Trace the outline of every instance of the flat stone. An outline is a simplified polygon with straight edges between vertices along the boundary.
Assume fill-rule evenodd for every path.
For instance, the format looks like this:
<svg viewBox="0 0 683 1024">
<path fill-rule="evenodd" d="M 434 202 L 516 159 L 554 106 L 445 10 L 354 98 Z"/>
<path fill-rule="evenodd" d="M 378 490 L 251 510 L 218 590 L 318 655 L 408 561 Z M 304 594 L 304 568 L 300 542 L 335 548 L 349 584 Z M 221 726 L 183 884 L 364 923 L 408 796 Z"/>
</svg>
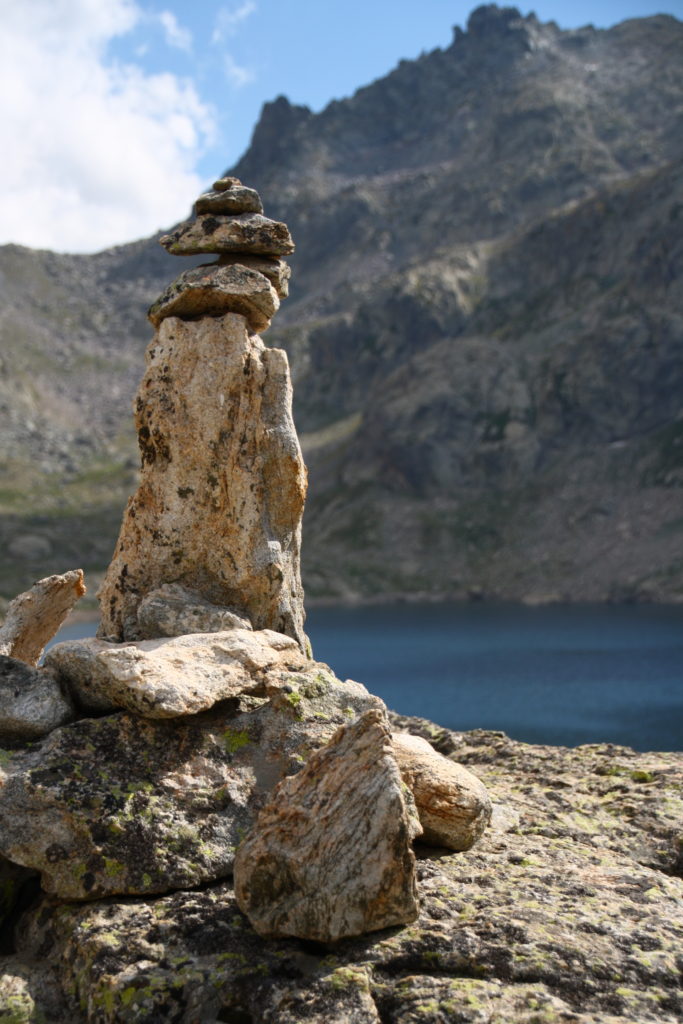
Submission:
<svg viewBox="0 0 683 1024">
<path fill-rule="evenodd" d="M 295 250 L 287 225 L 274 221 L 259 214 L 244 214 L 233 216 L 208 214 L 200 214 L 195 220 L 183 224 L 173 232 L 160 238 L 160 243 L 170 254 L 193 255 L 205 253 L 226 253 L 245 252 L 275 256 L 287 255 Z"/>
<path fill-rule="evenodd" d="M 412 839 L 422 832 L 412 800 L 407 800 L 393 752 L 386 714 L 378 710 L 367 711 L 355 722 L 341 728 L 324 748 L 313 755 L 300 773 L 279 783 L 237 851 L 234 868 L 235 892 L 238 904 L 260 936 L 268 937 L 293 936 L 325 943 L 412 921 L 418 914 L 414 856 L 411 847 Z"/>
<path fill-rule="evenodd" d="M 249 333 L 243 316 L 227 314 L 193 321 L 170 318 L 163 320 L 147 352 L 147 368 L 136 397 L 136 423 L 142 459 L 140 484 L 126 509 L 115 553 L 98 595 L 102 614 L 100 636 L 115 641 L 141 639 L 137 608 L 145 596 L 166 583 L 178 583 L 216 605 L 234 609 L 257 629 L 269 629 L 292 636 L 306 650 L 300 563 L 301 522 L 308 479 L 291 412 L 292 392 L 287 356 L 282 350 L 266 348 L 259 336 Z"/>
<path fill-rule="evenodd" d="M 66 686 L 74 686 L 78 697 L 103 701 L 147 718 L 170 718 L 196 714 L 213 706 L 216 702 L 246 694 L 266 696 L 266 676 L 270 671 L 281 669 L 295 670 L 304 666 L 307 661 L 293 638 L 267 630 L 256 632 L 240 628 L 216 633 L 205 633 L 119 644 L 96 638 L 65 642 L 55 645 L 48 653 L 45 663 Z"/>
<path fill-rule="evenodd" d="M 75 713 L 72 702 L 57 680 L 49 671 L 35 668 L 13 658 L 0 655 L 0 742 L 23 740 L 30 741 L 43 736 L 64 723 L 73 720 Z"/>
<path fill-rule="evenodd" d="M 207 315 L 219 316 L 229 312 L 244 316 L 252 333 L 265 332 L 280 304 L 277 293 L 266 276 L 239 263 L 228 265 L 211 264 L 185 271 L 168 287 L 149 309 L 148 318 L 156 328 L 164 318 L 174 316 L 185 318 L 194 318 Z"/>
<path fill-rule="evenodd" d="M 473 773 L 439 753 L 423 738 L 405 733 L 392 733 L 394 753 L 403 779 L 412 791 L 424 834 L 422 838 L 425 843 L 460 851 L 469 849 L 482 834 L 491 820 L 492 806 L 485 786 Z"/>
<path fill-rule="evenodd" d="M 267 689 L 274 694 L 269 702 L 251 698 L 223 702 L 205 713 L 177 719 L 152 720 L 121 712 L 103 717 L 83 719 L 55 731 L 29 749 L 5 752 L 0 762 L 0 852 L 13 861 L 41 872 L 43 889 L 64 899 L 94 899 L 115 894 L 139 895 L 203 885 L 231 874 L 236 844 L 248 830 L 269 792 L 286 774 L 299 770 L 314 751 L 325 745 L 338 727 L 367 709 L 383 706 L 358 683 L 342 683 L 323 665 L 307 660 L 305 671 L 271 670 Z"/>
<path fill-rule="evenodd" d="M 235 264 L 239 264 L 260 273 L 268 279 L 281 300 L 289 295 L 289 282 L 291 274 L 291 268 L 284 260 L 263 256 L 255 256 L 244 253 L 242 254 L 221 254 L 218 260 L 218 266 L 229 266 Z"/>
<path fill-rule="evenodd" d="M 195 210 L 197 214 L 207 213 L 228 214 L 251 213 L 263 214 L 263 206 L 257 191 L 244 186 L 240 185 L 232 185 L 226 189 L 218 189 L 202 194 L 195 203 Z"/>
<path fill-rule="evenodd" d="M 79 569 L 62 574 L 55 574 L 37 581 L 30 590 L 16 597 L 7 608 L 4 624 L 0 628 L 0 654 L 14 658 L 33 666 L 37 665 L 45 646 L 56 634 L 75 604 L 86 591 L 83 572 Z"/>
<path fill-rule="evenodd" d="M 173 637 L 195 633 L 214 633 L 236 628 L 251 630 L 251 624 L 247 619 L 237 614 L 234 610 L 213 604 L 178 584 L 166 584 L 147 594 L 138 607 L 137 615 L 141 639 L 153 639 L 161 637 Z"/>
</svg>

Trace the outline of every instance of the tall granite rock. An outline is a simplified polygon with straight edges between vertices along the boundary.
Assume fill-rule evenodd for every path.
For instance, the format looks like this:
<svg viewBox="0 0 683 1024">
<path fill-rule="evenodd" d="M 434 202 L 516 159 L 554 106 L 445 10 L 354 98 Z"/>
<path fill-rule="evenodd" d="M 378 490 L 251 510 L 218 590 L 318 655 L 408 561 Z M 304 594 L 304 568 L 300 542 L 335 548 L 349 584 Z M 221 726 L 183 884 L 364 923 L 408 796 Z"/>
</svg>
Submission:
<svg viewBox="0 0 683 1024">
<path fill-rule="evenodd" d="M 263 216 L 259 195 L 233 178 L 223 178 L 197 204 L 197 217 L 160 241 L 173 254 L 216 253 L 220 260 L 182 273 L 152 306 L 148 316 L 157 329 L 147 352 L 147 366 L 134 405 L 142 463 L 140 483 L 125 512 L 115 554 L 99 593 L 102 616 L 100 636 L 119 641 L 140 639 L 145 633 L 138 619 L 138 607 L 147 594 L 164 584 L 177 583 L 216 605 L 228 607 L 249 619 L 255 629 L 271 629 L 291 636 L 306 651 L 300 564 L 301 521 L 306 489 L 306 472 L 291 414 L 292 390 L 286 353 L 266 347 L 255 331 L 265 329 L 287 291 L 289 268 L 280 258 L 294 249 L 287 227 Z"/>
</svg>

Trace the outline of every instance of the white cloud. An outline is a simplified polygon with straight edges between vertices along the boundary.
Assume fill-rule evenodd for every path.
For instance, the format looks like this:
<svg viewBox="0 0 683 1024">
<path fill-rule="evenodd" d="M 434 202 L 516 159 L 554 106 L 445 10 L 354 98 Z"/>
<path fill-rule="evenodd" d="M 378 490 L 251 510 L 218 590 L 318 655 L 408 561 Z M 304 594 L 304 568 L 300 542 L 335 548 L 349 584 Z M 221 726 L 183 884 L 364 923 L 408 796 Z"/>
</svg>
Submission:
<svg viewBox="0 0 683 1024">
<path fill-rule="evenodd" d="M 246 67 L 239 65 L 231 55 L 227 54 L 223 58 L 223 65 L 226 77 L 233 86 L 240 88 L 254 81 L 255 75 L 251 70 Z"/>
<path fill-rule="evenodd" d="M 137 65 L 107 61 L 106 48 L 113 37 L 127 33 L 144 15 L 133 0 L 24 0 L 4 10 L 0 47 L 0 135 L 4 142 L 0 173 L 0 241 L 65 251 L 87 252 L 142 237 L 183 217 L 204 183 L 194 171 L 198 157 L 214 132 L 215 116 L 200 99 L 192 83 L 170 73 L 149 74 Z"/>
<path fill-rule="evenodd" d="M 256 11 L 257 7 L 255 0 L 243 0 L 240 4 L 222 8 L 218 11 L 211 40 L 214 45 L 221 44 L 228 38 L 236 33 L 242 23 L 252 14 Z"/>
<path fill-rule="evenodd" d="M 181 26 L 173 13 L 165 10 L 159 14 L 159 20 L 163 28 L 166 41 L 168 45 L 179 49 L 189 53 L 192 48 L 192 35 L 189 30 Z"/>
</svg>

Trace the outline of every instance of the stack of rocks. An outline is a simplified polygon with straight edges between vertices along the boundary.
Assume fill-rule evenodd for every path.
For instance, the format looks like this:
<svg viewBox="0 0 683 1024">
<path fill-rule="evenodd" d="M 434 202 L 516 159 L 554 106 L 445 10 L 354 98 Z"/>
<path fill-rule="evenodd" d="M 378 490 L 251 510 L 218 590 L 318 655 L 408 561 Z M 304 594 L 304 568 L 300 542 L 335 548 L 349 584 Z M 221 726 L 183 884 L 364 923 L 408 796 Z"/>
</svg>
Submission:
<svg viewBox="0 0 683 1024">
<path fill-rule="evenodd" d="M 167 958 L 162 945 L 148 943 L 134 970 L 106 980 L 102 1014 L 96 996 L 64 981 L 72 943 L 44 935 L 81 912 L 78 902 L 137 896 L 154 917 L 162 894 L 213 886 L 217 930 L 241 908 L 259 935 L 329 942 L 413 921 L 419 912 L 414 839 L 465 850 L 483 833 L 492 813 L 482 782 L 420 741 L 392 734 L 386 707 L 359 683 L 337 679 L 327 666 L 313 661 L 304 633 L 298 554 L 306 475 L 291 415 L 291 386 L 285 353 L 265 347 L 259 336 L 285 293 L 288 271 L 279 258 L 293 248 L 286 226 L 263 218 L 259 197 L 234 179 L 223 179 L 198 204 L 198 218 L 162 240 L 171 253 L 218 252 L 219 262 L 183 273 L 149 311 L 156 330 L 135 407 L 142 457 L 141 482 L 126 510 L 116 551 L 100 593 L 102 623 L 99 637 L 56 644 L 38 666 L 41 651 L 85 587 L 80 569 L 44 580 L 13 602 L 0 635 L 0 840 L 0 947 L 3 917 L 11 921 L 15 899 L 3 895 L 39 883 L 44 893 L 20 925 L 25 961 L 0 964 L 1 1017 L 3 992 L 26 994 L 26 963 L 35 964 L 52 948 L 44 992 L 59 993 L 60 1007 L 46 1006 L 51 1020 L 77 1021 L 84 1005 L 91 1020 L 149 1020 L 158 995 L 147 969 Z M 154 1019 L 225 1019 L 217 1004 L 233 984 L 212 974 L 209 983 L 197 974 L 180 1010 L 164 1008 Z M 241 963 L 244 954 L 225 947 L 217 938 L 220 963 Z"/>
<path fill-rule="evenodd" d="M 99 595 L 102 612 L 101 637 L 118 641 L 144 639 L 150 635 L 138 611 L 145 596 L 166 584 L 178 584 L 200 598 L 247 619 L 255 629 L 272 629 L 293 637 L 303 652 L 307 650 L 299 557 L 306 473 L 291 413 L 292 390 L 286 353 L 266 348 L 256 332 L 265 330 L 287 291 L 289 268 L 280 258 L 295 249 L 286 225 L 264 217 L 258 193 L 227 176 L 196 202 L 197 217 L 160 240 L 170 254 L 216 253 L 219 261 L 183 272 L 148 311 L 156 332 L 147 354 L 147 368 L 135 402 L 135 415 L 142 458 L 141 484 L 126 510 L 115 554 Z"/>
<path fill-rule="evenodd" d="M 161 243 L 173 255 L 218 254 L 218 262 L 201 266 L 181 274 L 150 308 L 149 317 L 156 328 L 166 316 L 179 316 L 185 318 L 230 312 L 242 314 L 254 333 L 265 331 L 278 308 L 280 300 L 288 295 L 289 265 L 279 257 L 294 252 L 294 245 L 286 225 L 263 217 L 263 207 L 258 193 L 233 177 L 224 177 L 215 182 L 212 191 L 200 196 L 195 205 L 197 218 L 160 239 Z"/>
</svg>

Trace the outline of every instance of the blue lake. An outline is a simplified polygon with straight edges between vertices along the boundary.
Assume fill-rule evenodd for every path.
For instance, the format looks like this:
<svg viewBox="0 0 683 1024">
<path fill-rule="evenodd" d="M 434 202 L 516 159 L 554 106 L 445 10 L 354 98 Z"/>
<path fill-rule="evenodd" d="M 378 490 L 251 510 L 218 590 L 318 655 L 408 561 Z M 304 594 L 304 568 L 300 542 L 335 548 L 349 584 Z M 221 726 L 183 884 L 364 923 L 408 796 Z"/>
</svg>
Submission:
<svg viewBox="0 0 683 1024">
<path fill-rule="evenodd" d="M 478 604 L 398 605 L 392 606 L 311 608 L 306 624 L 316 659 L 329 663 L 339 677 L 358 679 L 400 713 L 423 716 L 452 729 L 500 729 L 515 738 L 532 742 L 572 745 L 605 741 L 632 746 L 639 750 L 683 750 L 683 607 L 631 606 L 555 606 L 540 608 Z M 58 639 L 92 635 L 95 627 L 86 624 L 63 630 Z"/>
</svg>

